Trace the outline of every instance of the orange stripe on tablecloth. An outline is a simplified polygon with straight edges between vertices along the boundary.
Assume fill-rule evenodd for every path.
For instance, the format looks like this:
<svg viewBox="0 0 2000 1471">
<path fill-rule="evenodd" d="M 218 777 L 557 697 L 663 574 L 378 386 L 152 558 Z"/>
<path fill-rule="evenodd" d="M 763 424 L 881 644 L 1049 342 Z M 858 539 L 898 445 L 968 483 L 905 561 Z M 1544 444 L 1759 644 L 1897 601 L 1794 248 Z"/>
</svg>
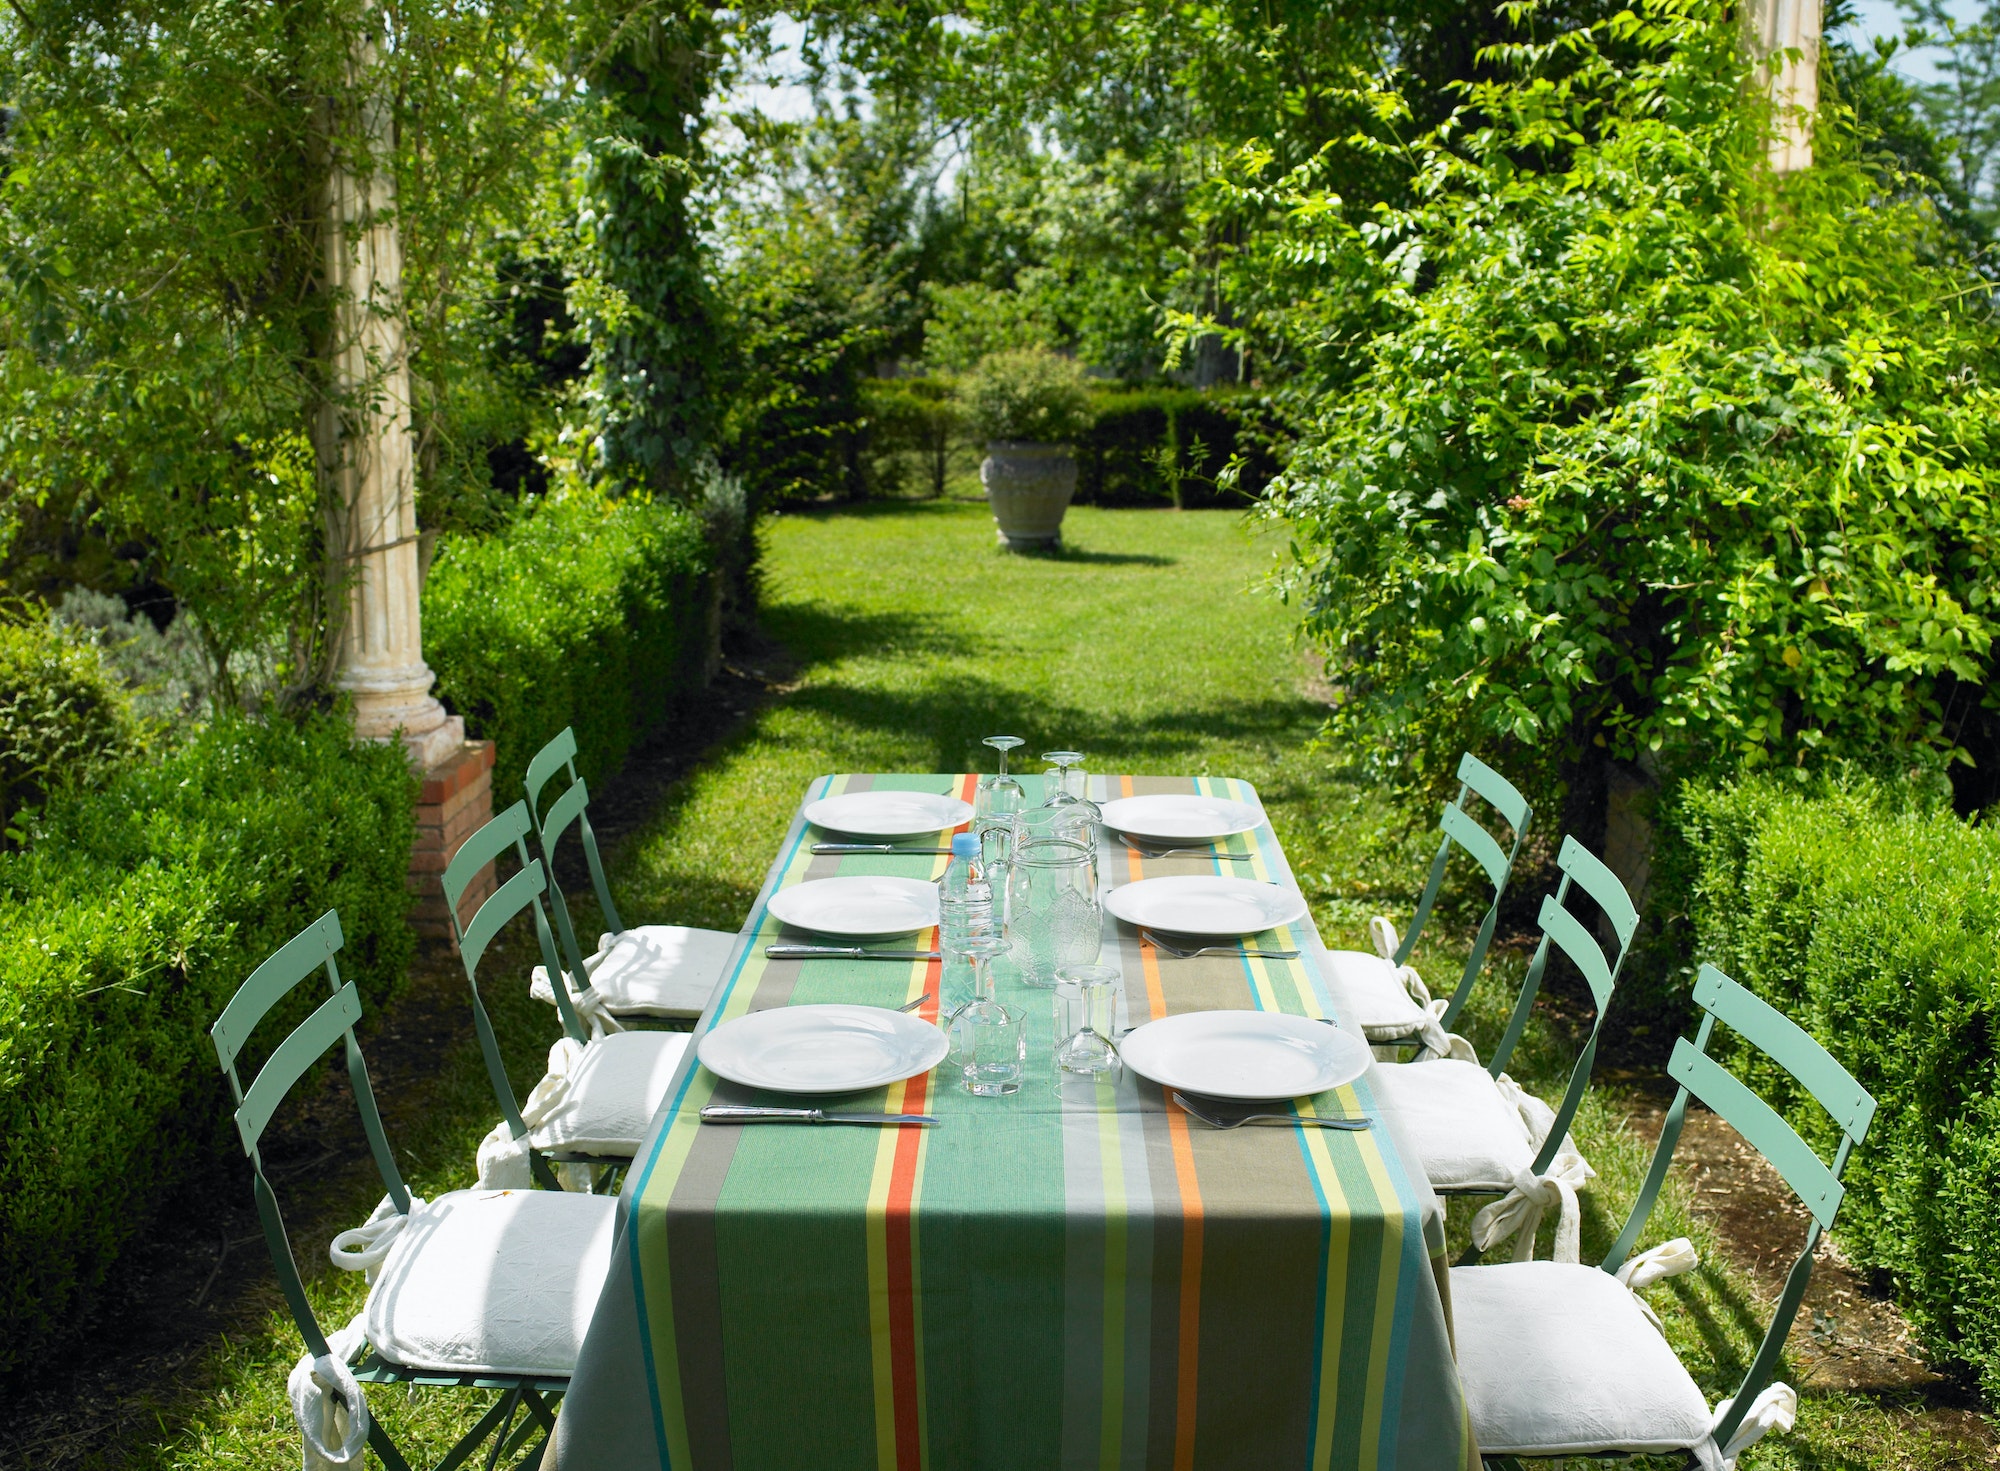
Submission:
<svg viewBox="0 0 2000 1471">
<path fill-rule="evenodd" d="M 1183 1221 L 1182 1265 L 1180 1289 L 1174 1463 L 1175 1471 L 1190 1471 L 1194 1463 L 1198 1375 L 1199 1319 L 1203 1237 L 1203 1208 L 1185 1112 L 1171 1110 L 1168 1121 Z"/>
<path fill-rule="evenodd" d="M 895 1455 L 897 1471 L 921 1471 L 924 1462 L 916 1343 L 915 1280 L 912 1225 L 915 1188 L 923 1130 L 917 1126 L 898 1129 L 885 1217 L 885 1235 Z M 928 1096 L 930 1076 L 920 1075 L 906 1083 L 901 1112 L 923 1113 Z"/>
</svg>

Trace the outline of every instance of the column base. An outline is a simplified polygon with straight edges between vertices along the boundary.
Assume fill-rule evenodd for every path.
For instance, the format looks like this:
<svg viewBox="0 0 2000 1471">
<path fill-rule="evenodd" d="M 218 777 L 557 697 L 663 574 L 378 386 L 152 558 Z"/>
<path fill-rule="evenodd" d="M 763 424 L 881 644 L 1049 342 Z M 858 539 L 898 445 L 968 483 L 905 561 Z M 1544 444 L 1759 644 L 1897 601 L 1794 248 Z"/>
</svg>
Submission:
<svg viewBox="0 0 2000 1471">
<path fill-rule="evenodd" d="M 426 764 L 416 810 L 416 834 L 406 884 L 416 900 L 410 916 L 411 927 L 420 938 L 444 941 L 455 948 L 455 938 L 442 887 L 442 874 L 465 840 L 492 817 L 492 773 L 496 749 L 491 741 L 465 741 L 461 738 L 439 760 Z M 461 901 L 460 924 L 466 923 L 498 886 L 490 864 L 468 886 Z M 454 716 L 451 722 L 462 734 L 462 724 Z"/>
</svg>

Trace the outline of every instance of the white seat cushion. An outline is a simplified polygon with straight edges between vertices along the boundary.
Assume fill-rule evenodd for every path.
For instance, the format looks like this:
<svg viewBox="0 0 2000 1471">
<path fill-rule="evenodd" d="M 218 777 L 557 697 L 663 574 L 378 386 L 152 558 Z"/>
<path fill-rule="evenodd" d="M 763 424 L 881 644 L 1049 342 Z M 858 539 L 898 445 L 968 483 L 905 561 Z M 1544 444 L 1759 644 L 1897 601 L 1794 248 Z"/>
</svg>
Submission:
<svg viewBox="0 0 2000 1471">
<path fill-rule="evenodd" d="M 613 1198 L 551 1191 L 457 1191 L 418 1206 L 395 1240 L 370 1292 L 365 1311 L 367 1340 L 383 1358 L 408 1367 L 452 1373 L 570 1375 L 607 1275 L 615 1231 L 616 1202 Z"/>
<path fill-rule="evenodd" d="M 1483 1453 L 1551 1456 L 1616 1451 L 1647 1453 L 1689 1449 L 1708 1438 L 1712 1416 L 1702 1394 L 1656 1327 L 1648 1320 L 1630 1290 L 1596 1267 L 1548 1262 L 1452 1268 L 1450 1294 L 1458 1368 L 1479 1448 Z"/>
<path fill-rule="evenodd" d="M 1328 953 L 1335 985 L 1343 990 L 1354 1020 L 1370 1042 L 1386 1042 L 1416 1037 L 1428 1020 L 1428 1014 L 1411 996 L 1398 974 L 1400 968 L 1382 957 L 1358 951 L 1332 951 Z"/>
<path fill-rule="evenodd" d="M 1506 1099 L 1484 1067 L 1458 1060 L 1444 1059 L 1374 1067 L 1369 1078 L 1386 1111 L 1393 1111 L 1405 1136 L 1421 1156 L 1429 1183 L 1438 1191 L 1507 1191 L 1513 1187 L 1516 1174 L 1532 1167 L 1536 1152 L 1517 1106 Z"/>
<path fill-rule="evenodd" d="M 589 1043 L 569 1070 L 569 1087 L 563 1099 L 529 1134 L 534 1149 L 550 1153 L 573 1153 L 627 1159 L 635 1153 L 662 1102 L 690 1041 L 688 1034 L 650 1031 L 612 1033 Z"/>
<path fill-rule="evenodd" d="M 731 933 L 683 926 L 649 925 L 627 930 L 601 944 L 600 954 L 586 959 L 591 983 L 614 1014 L 691 1018 L 701 1015 L 723 975 L 738 937 Z M 531 995 L 549 1004 L 555 1004 L 545 968 L 537 965 L 532 974 Z"/>
</svg>

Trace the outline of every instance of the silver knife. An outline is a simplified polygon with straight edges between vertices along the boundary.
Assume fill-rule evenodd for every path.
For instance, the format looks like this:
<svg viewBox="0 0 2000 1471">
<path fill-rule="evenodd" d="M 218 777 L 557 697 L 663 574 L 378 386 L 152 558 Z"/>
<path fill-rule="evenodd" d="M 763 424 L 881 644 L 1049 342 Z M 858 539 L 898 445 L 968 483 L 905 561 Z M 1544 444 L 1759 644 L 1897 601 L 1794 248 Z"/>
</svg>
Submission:
<svg viewBox="0 0 2000 1471">
<path fill-rule="evenodd" d="M 766 947 L 767 959 L 839 958 L 885 959 L 909 961 L 942 959 L 939 951 L 906 949 L 901 950 L 802 945 L 798 944 L 774 944 Z"/>
<path fill-rule="evenodd" d="M 884 843 L 848 843 L 820 842 L 812 845 L 811 850 L 814 854 L 878 854 L 948 855 L 953 851 L 949 848 L 929 847 L 908 847 Z"/>
<path fill-rule="evenodd" d="M 759 1106 L 739 1106 L 710 1104 L 699 1111 L 703 1123 L 782 1123 L 849 1124 L 900 1126 L 929 1126 L 940 1121 L 935 1116 L 892 1113 L 828 1112 L 822 1110 Z"/>
</svg>

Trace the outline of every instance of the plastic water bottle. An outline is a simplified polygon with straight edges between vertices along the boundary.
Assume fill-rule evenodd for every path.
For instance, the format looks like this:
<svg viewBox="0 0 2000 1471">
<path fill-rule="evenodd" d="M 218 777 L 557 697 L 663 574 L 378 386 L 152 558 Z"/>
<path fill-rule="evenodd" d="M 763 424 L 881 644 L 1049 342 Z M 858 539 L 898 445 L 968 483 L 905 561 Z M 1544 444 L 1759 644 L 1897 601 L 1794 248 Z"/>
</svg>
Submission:
<svg viewBox="0 0 2000 1471">
<path fill-rule="evenodd" d="M 979 838 L 973 833 L 960 833 L 952 836 L 952 855 L 944 875 L 939 881 L 940 942 L 942 950 L 963 956 L 970 937 L 991 933 L 995 920 L 992 888 L 983 870 Z"/>
</svg>

